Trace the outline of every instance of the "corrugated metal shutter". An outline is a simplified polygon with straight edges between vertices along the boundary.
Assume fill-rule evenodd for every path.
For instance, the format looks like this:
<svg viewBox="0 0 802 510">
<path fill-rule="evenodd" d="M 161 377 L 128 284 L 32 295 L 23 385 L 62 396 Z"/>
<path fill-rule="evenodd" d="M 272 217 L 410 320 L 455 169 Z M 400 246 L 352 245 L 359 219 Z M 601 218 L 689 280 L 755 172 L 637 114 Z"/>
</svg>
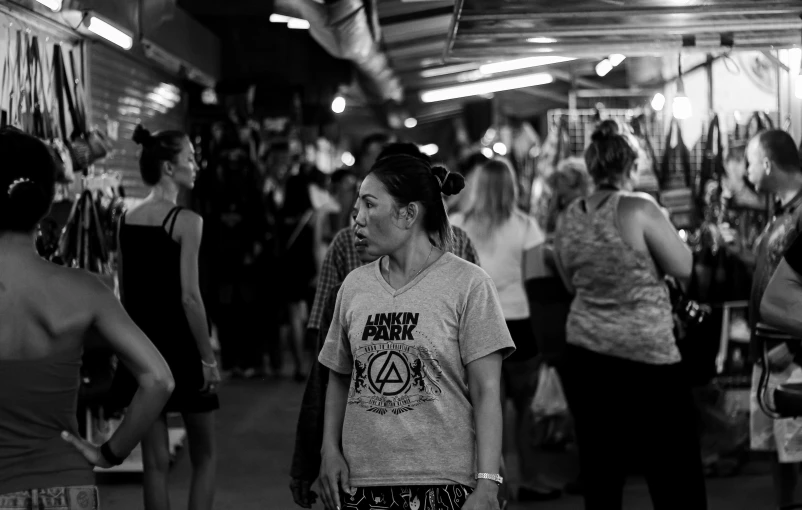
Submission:
<svg viewBox="0 0 802 510">
<path fill-rule="evenodd" d="M 138 163 L 139 148 L 131 139 L 136 125 L 141 123 L 152 132 L 168 129 L 185 129 L 187 100 L 176 77 L 125 53 L 101 43 L 93 43 L 89 49 L 89 65 L 91 108 L 91 123 L 105 132 L 108 125 L 117 122 L 117 139 L 112 142 L 113 152 L 95 167 L 107 171 L 118 171 L 122 173 L 124 189 L 127 197 L 141 198 L 147 195 L 148 189 L 141 180 Z"/>
</svg>

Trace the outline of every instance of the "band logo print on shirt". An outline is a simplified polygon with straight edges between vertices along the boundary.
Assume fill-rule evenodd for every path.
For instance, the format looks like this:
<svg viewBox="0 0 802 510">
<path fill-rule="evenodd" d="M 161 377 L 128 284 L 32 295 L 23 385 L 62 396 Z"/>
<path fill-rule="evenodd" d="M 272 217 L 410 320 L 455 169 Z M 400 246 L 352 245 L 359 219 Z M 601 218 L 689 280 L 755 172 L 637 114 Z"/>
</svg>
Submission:
<svg viewBox="0 0 802 510">
<path fill-rule="evenodd" d="M 436 400 L 442 391 L 438 382 L 442 374 L 440 364 L 426 347 L 409 343 L 416 341 L 413 333 L 418 324 L 419 314 L 403 312 L 377 314 L 368 316 L 361 340 L 371 343 L 357 349 L 354 354 L 354 366 L 348 403 L 382 415 L 390 412 L 396 415 L 409 411 L 424 403 Z"/>
</svg>

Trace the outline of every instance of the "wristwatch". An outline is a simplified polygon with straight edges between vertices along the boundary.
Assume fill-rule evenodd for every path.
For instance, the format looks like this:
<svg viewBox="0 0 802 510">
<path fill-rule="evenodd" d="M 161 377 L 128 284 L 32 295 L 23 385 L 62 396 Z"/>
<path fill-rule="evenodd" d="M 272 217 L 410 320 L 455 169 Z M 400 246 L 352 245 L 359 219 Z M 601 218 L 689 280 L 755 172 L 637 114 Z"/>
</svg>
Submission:
<svg viewBox="0 0 802 510">
<path fill-rule="evenodd" d="M 498 474 L 479 473 L 474 477 L 478 480 L 479 479 L 486 479 L 491 480 L 495 482 L 500 485 L 503 483 L 503 477 L 502 477 Z"/>
</svg>

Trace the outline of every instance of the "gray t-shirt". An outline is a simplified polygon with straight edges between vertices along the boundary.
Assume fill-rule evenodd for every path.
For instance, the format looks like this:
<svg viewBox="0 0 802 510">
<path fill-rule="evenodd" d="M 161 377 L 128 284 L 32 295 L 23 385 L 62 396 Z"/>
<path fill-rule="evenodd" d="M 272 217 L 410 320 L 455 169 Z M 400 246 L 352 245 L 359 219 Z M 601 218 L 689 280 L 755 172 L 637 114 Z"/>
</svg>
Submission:
<svg viewBox="0 0 802 510">
<path fill-rule="evenodd" d="M 493 282 L 482 269 L 447 252 L 405 287 L 395 290 L 384 280 L 377 261 L 351 272 L 344 282 L 338 296 L 333 321 L 319 359 L 323 365 L 340 374 L 352 374 L 343 428 L 342 446 L 353 486 L 462 484 L 475 487 L 475 431 L 466 365 L 501 349 L 506 357 L 514 350 Z"/>
</svg>

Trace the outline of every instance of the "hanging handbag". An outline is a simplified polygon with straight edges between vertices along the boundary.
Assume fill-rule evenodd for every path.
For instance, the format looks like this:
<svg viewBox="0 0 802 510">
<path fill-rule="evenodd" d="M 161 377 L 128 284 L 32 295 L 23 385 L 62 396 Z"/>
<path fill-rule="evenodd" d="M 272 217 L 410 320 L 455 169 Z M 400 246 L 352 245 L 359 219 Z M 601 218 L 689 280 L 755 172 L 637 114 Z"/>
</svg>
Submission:
<svg viewBox="0 0 802 510">
<path fill-rule="evenodd" d="M 694 184 L 694 192 L 698 210 L 703 212 L 706 207 L 705 198 L 707 194 L 706 190 L 707 184 L 711 181 L 719 183 L 726 174 L 723 157 L 724 151 L 719 119 L 718 115 L 714 115 L 708 127 L 707 136 L 705 141 L 701 169 Z"/>
<path fill-rule="evenodd" d="M 671 214 L 671 220 L 677 228 L 690 228 L 694 226 L 695 220 L 695 209 L 693 200 L 691 163 L 690 162 L 690 152 L 683 141 L 680 125 L 676 119 L 672 119 L 666 136 L 665 149 L 659 177 L 661 191 L 660 202 Z M 676 131 L 677 144 L 672 147 L 671 142 Z"/>
<path fill-rule="evenodd" d="M 51 141 L 51 146 L 59 156 L 64 166 L 64 172 L 65 178 L 74 180 L 75 168 L 73 155 L 67 137 L 66 115 L 67 115 L 64 98 L 65 90 L 65 79 L 66 75 L 63 69 L 63 56 L 59 45 L 54 45 L 53 54 L 51 76 L 51 82 L 54 94 L 56 98 L 56 116 L 59 121 L 53 123 L 54 131 L 54 135 Z"/>
<path fill-rule="evenodd" d="M 632 133 L 646 157 L 647 161 L 642 162 L 638 160 L 638 179 L 637 190 L 642 190 L 648 192 L 652 192 L 660 189 L 660 184 L 657 178 L 657 171 L 658 163 L 649 135 L 645 120 L 645 115 L 642 114 L 637 117 L 633 117 L 630 122 Z"/>
<path fill-rule="evenodd" d="M 74 124 L 74 130 L 71 136 L 72 148 L 80 168 L 84 170 L 96 161 L 105 157 L 109 151 L 109 143 L 106 137 L 97 129 L 89 130 L 84 105 L 85 95 L 79 75 L 77 74 L 74 51 L 69 51 L 70 67 L 74 85 L 73 91 L 75 104 L 72 103 L 72 96 L 68 93 L 68 99 Z"/>
</svg>

